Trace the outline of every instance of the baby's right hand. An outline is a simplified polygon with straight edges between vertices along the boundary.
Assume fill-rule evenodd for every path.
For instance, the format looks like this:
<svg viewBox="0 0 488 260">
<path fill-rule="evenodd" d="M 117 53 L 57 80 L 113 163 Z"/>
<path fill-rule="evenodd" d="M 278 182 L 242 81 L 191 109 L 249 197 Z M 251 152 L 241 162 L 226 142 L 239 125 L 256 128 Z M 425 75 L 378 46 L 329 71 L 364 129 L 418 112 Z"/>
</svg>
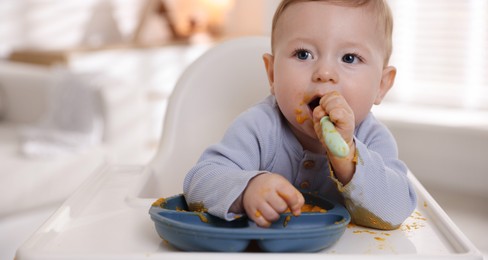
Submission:
<svg viewBox="0 0 488 260">
<path fill-rule="evenodd" d="M 293 215 L 297 216 L 301 214 L 301 208 L 304 203 L 304 197 L 289 181 L 279 174 L 269 173 L 263 173 L 251 179 L 243 195 L 243 205 L 247 215 L 252 220 L 259 226 L 264 227 L 269 227 L 273 221 L 279 220 L 279 214 L 284 212 L 289 208 Z"/>
</svg>

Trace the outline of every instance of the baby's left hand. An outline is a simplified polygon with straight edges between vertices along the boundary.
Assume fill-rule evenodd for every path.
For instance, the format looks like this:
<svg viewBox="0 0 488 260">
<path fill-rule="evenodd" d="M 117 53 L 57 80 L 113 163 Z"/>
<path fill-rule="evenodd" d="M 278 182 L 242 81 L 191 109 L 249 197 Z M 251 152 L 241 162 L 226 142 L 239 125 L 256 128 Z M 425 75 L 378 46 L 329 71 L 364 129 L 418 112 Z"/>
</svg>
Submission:
<svg viewBox="0 0 488 260">
<path fill-rule="evenodd" d="M 325 94 L 320 101 L 320 105 L 315 108 L 313 112 L 313 119 L 314 129 L 322 144 L 326 148 L 328 156 L 333 167 L 337 179 L 345 185 L 350 181 L 355 170 L 355 165 L 353 161 L 355 153 L 354 135 L 355 123 L 355 119 L 353 111 L 344 98 L 338 91 L 333 91 Z M 325 143 L 325 141 L 322 135 L 322 129 L 320 123 L 320 119 L 325 116 L 329 116 L 330 121 L 333 123 L 336 129 L 349 146 L 350 150 L 349 155 L 344 158 L 340 158 L 333 155 L 328 149 Z"/>
</svg>

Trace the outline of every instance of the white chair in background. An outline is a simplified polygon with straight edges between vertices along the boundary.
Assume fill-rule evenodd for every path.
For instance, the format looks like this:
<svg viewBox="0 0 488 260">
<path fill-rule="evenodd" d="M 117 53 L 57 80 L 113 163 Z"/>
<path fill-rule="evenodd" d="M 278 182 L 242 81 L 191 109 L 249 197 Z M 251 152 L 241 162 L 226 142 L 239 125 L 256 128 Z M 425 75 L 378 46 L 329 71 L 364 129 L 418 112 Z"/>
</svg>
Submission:
<svg viewBox="0 0 488 260">
<path fill-rule="evenodd" d="M 195 163 L 203 151 L 207 146 L 220 140 L 226 129 L 236 116 L 254 104 L 264 99 L 270 92 L 262 55 L 270 50 L 270 37 L 255 36 L 236 39 L 227 41 L 215 47 L 203 55 L 185 70 L 177 83 L 168 103 L 167 112 L 163 126 L 163 132 L 158 151 L 149 166 L 152 173 L 151 179 L 141 192 L 144 196 L 153 197 L 169 196 L 182 192 L 183 180 L 186 173 Z"/>
</svg>

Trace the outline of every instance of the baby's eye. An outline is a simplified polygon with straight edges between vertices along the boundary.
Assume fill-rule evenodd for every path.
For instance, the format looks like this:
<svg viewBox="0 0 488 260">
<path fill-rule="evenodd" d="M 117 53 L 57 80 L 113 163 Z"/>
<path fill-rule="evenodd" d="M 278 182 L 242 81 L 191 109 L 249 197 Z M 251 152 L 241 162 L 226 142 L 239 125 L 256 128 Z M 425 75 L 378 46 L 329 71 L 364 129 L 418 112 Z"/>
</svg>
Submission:
<svg viewBox="0 0 488 260">
<path fill-rule="evenodd" d="M 355 63 L 362 61 L 361 57 L 359 57 L 359 55 L 351 53 L 347 53 L 349 54 L 346 54 L 342 57 L 342 61 L 346 63 L 352 64 Z"/>
<path fill-rule="evenodd" d="M 308 51 L 306 50 L 300 49 L 295 51 L 294 56 L 295 56 L 299 59 L 302 60 L 306 60 L 310 58 L 312 58 L 312 54 Z"/>
</svg>

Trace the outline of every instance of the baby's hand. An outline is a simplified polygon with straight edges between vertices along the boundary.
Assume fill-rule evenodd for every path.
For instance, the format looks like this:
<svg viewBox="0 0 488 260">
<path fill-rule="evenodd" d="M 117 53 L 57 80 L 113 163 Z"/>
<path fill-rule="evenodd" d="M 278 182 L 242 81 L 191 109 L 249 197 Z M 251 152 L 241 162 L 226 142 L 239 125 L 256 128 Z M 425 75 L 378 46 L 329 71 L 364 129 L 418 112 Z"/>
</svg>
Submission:
<svg viewBox="0 0 488 260">
<path fill-rule="evenodd" d="M 332 91 L 325 94 L 320 100 L 320 105 L 315 108 L 313 112 L 313 118 L 314 128 L 317 135 L 325 146 L 322 136 L 322 130 L 320 124 L 320 119 L 325 116 L 329 116 L 330 121 L 333 123 L 336 129 L 341 135 L 346 142 L 350 147 L 353 143 L 353 137 L 355 125 L 355 121 L 354 114 L 352 110 L 343 96 L 336 91 Z"/>
<path fill-rule="evenodd" d="M 313 117 L 314 129 L 323 146 L 328 150 L 322 135 L 322 129 L 320 123 L 320 119 L 325 116 L 329 116 L 330 121 L 333 123 L 336 129 L 341 135 L 348 145 L 350 149 L 349 155 L 344 158 L 337 157 L 328 151 L 327 153 L 334 170 L 335 175 L 339 181 L 345 185 L 350 181 L 355 170 L 355 163 L 353 162 L 355 153 L 354 135 L 355 121 L 354 113 L 343 96 L 338 91 L 333 91 L 325 94 L 320 101 L 320 105 L 315 108 L 313 112 Z"/>
<path fill-rule="evenodd" d="M 243 194 L 243 206 L 249 218 L 255 222 L 258 226 L 265 227 L 269 227 L 273 221 L 279 220 L 279 214 L 284 212 L 289 208 L 293 215 L 297 216 L 301 214 L 301 208 L 304 203 L 304 199 L 302 195 L 289 181 L 279 174 L 265 173 L 252 178 Z"/>
</svg>

